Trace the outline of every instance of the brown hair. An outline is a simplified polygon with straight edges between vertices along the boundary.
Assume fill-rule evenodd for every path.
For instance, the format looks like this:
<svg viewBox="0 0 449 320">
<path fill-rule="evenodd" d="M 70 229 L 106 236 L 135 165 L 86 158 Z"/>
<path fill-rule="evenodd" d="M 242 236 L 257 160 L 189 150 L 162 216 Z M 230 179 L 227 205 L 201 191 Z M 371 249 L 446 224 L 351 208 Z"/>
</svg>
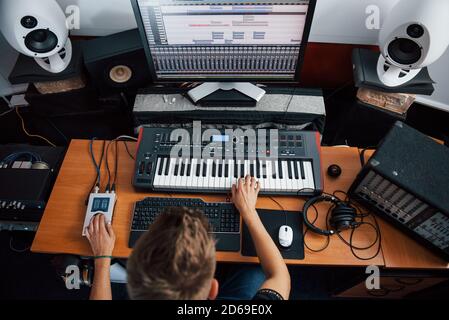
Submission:
<svg viewBox="0 0 449 320">
<path fill-rule="evenodd" d="M 206 299 L 210 290 L 211 283 L 214 276 L 216 264 L 215 255 L 215 242 L 213 237 L 209 232 L 209 224 L 206 218 L 201 212 L 183 208 L 175 207 L 167 210 L 157 218 L 148 231 L 138 240 L 128 263 L 128 292 L 131 299 L 172 300 L 183 300 Z"/>
</svg>

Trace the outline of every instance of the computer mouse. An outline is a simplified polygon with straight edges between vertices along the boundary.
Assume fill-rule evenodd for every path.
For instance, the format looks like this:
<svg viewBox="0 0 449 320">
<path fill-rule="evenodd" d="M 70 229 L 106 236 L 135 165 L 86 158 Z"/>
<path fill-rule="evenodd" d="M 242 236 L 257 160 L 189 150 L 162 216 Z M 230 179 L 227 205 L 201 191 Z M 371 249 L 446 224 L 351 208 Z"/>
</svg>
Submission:
<svg viewBox="0 0 449 320">
<path fill-rule="evenodd" d="M 291 227 L 286 225 L 284 225 L 279 228 L 279 233 L 278 238 L 280 246 L 284 248 L 288 248 L 291 247 L 293 240 L 293 231 Z"/>
</svg>

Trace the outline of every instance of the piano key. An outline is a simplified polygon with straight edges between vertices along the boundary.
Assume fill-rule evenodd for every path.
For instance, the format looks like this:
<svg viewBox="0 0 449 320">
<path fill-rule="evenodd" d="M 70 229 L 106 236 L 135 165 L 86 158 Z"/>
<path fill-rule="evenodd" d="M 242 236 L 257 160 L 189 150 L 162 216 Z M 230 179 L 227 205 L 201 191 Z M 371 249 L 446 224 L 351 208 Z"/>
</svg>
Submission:
<svg viewBox="0 0 449 320">
<path fill-rule="evenodd" d="M 196 161 L 196 177 L 200 177 L 201 173 L 201 161 L 197 159 L 195 159 Z"/>
<path fill-rule="evenodd" d="M 223 177 L 223 162 L 222 160 L 218 160 L 218 177 L 221 178 Z"/>
<path fill-rule="evenodd" d="M 225 178 L 229 178 L 229 160 L 225 160 L 224 171 L 224 176 Z"/>
<path fill-rule="evenodd" d="M 170 166 L 168 178 L 166 181 L 166 187 L 171 188 L 176 188 L 176 176 L 174 175 L 176 164 L 178 159 L 176 158 L 171 158 L 170 161 Z"/>
<path fill-rule="evenodd" d="M 315 189 L 314 179 L 313 175 L 313 171 L 312 166 L 310 161 L 305 161 L 303 163 L 304 165 L 304 169 L 306 177 L 307 184 L 307 188 L 311 189 Z"/>
<path fill-rule="evenodd" d="M 216 161 L 214 161 L 216 160 L 212 161 L 212 164 L 211 177 L 216 177 L 217 168 L 216 167 Z"/>
<path fill-rule="evenodd" d="M 219 160 L 217 159 L 215 160 L 213 160 L 213 161 L 215 165 L 215 177 L 213 178 L 214 182 L 213 187 L 216 189 L 220 189 L 220 180 L 218 171 L 219 169 Z"/>
<path fill-rule="evenodd" d="M 256 177 L 254 168 L 255 166 L 255 164 L 252 160 L 249 165 L 250 165 L 250 173 L 251 177 Z"/>
<path fill-rule="evenodd" d="M 174 172 L 173 175 L 176 176 L 178 175 L 179 169 L 180 158 L 176 158 L 176 163 L 174 168 Z"/>
<path fill-rule="evenodd" d="M 305 188 L 304 181 L 306 179 L 302 179 L 301 175 L 300 177 L 299 175 L 298 184 L 298 188 L 299 186 L 298 190 L 301 190 Z M 296 161 L 296 165 L 299 173 L 300 171 L 301 173 L 301 161 Z"/>
<path fill-rule="evenodd" d="M 291 189 L 291 179 L 287 177 L 289 176 L 286 174 L 284 174 L 285 173 L 288 171 L 288 161 L 280 161 L 281 163 L 281 171 L 283 172 L 283 177 L 283 178 L 280 179 L 281 185 L 281 189 L 282 191 L 286 191 Z"/>
<path fill-rule="evenodd" d="M 184 176 L 185 172 L 186 162 L 187 159 L 181 159 L 182 163 L 181 161 L 180 172 L 180 176 Z"/>
<path fill-rule="evenodd" d="M 299 176 L 297 177 L 294 173 L 298 171 L 294 168 L 297 168 L 295 164 L 295 161 L 289 161 L 290 169 L 292 173 L 292 181 L 291 179 L 292 186 L 292 190 L 296 192 L 299 190 L 299 182 L 298 180 Z"/>
<path fill-rule="evenodd" d="M 299 174 L 298 167 L 296 163 L 298 161 L 292 161 L 292 166 L 294 170 L 294 178 L 297 180 L 299 180 Z"/>
<path fill-rule="evenodd" d="M 213 160 L 211 159 L 207 159 L 206 162 L 207 166 L 206 177 L 206 185 L 205 185 L 207 189 L 213 189 L 214 187 L 214 179 L 212 178 L 212 174 Z"/>
<path fill-rule="evenodd" d="M 153 185 L 156 187 L 160 187 L 160 174 L 159 174 L 161 166 L 162 159 L 159 157 L 157 160 L 156 168 L 155 172 L 155 176 L 153 181 Z"/>
<path fill-rule="evenodd" d="M 278 168 L 278 179 L 283 179 L 285 175 L 283 171 L 283 167 L 282 163 L 285 162 L 280 160 L 278 162 L 277 160 Z"/>
<path fill-rule="evenodd" d="M 163 164 L 165 163 L 165 159 L 167 158 L 158 158 L 158 162 L 159 166 L 157 167 L 156 171 L 159 176 L 161 176 L 163 171 Z"/>
<path fill-rule="evenodd" d="M 184 189 L 187 188 L 187 169 L 189 161 L 189 159 L 183 159 L 183 162 L 181 168 L 181 173 L 180 178 L 181 176 L 180 183 L 180 187 Z"/>
<path fill-rule="evenodd" d="M 191 177 L 190 177 L 192 182 L 191 185 L 194 188 L 198 188 L 198 178 L 199 174 L 198 163 L 198 159 L 194 158 L 192 160 L 192 168 Z"/>
<path fill-rule="evenodd" d="M 279 166 L 280 168 L 279 162 L 281 161 L 277 161 L 273 164 L 275 171 L 276 169 L 276 178 L 274 179 L 275 185 L 275 191 L 279 191 L 279 193 L 282 189 L 282 179 L 280 179 L 280 173 Z"/>
<path fill-rule="evenodd" d="M 169 175 L 169 171 L 171 160 L 170 158 L 166 158 L 167 160 L 167 166 L 166 164 L 164 175 L 167 176 Z"/>
<path fill-rule="evenodd" d="M 239 170 L 240 176 L 240 178 L 244 178 L 245 176 L 245 162 L 243 159 L 240 163 L 240 170 L 239 168 L 240 172 Z"/>
<path fill-rule="evenodd" d="M 238 168 L 238 164 L 237 160 L 233 160 L 233 164 L 234 168 L 233 167 L 234 178 L 238 179 L 237 178 L 239 177 L 238 172 L 239 171 Z"/>
<path fill-rule="evenodd" d="M 186 170 L 187 170 L 187 174 L 186 174 L 188 177 L 191 176 L 192 168 L 192 164 L 191 160 L 193 159 L 189 159 L 187 163 L 188 163 Z"/>
<path fill-rule="evenodd" d="M 256 176 L 259 180 L 261 177 L 261 173 L 260 175 L 261 171 L 260 168 L 261 160 L 257 159 L 256 161 L 255 159 L 256 165 Z"/>
<path fill-rule="evenodd" d="M 287 162 L 287 167 L 288 179 L 291 180 L 293 179 L 293 173 L 292 169 L 291 162 L 290 160 L 285 161 Z"/>
<path fill-rule="evenodd" d="M 175 173 L 176 177 L 175 184 L 176 184 L 176 188 L 183 188 L 181 184 L 181 170 L 183 162 L 183 159 L 181 158 L 179 158 L 178 167 L 178 171 L 179 172 Z"/>
<path fill-rule="evenodd" d="M 205 173 L 205 160 L 201 159 L 197 160 L 200 162 L 200 176 L 198 178 L 198 187 L 202 189 L 204 189 Z"/>
<path fill-rule="evenodd" d="M 299 167 L 300 167 L 301 176 L 302 180 L 305 180 L 306 179 L 304 170 L 303 161 L 300 160 L 299 163 L 300 163 Z"/>
</svg>

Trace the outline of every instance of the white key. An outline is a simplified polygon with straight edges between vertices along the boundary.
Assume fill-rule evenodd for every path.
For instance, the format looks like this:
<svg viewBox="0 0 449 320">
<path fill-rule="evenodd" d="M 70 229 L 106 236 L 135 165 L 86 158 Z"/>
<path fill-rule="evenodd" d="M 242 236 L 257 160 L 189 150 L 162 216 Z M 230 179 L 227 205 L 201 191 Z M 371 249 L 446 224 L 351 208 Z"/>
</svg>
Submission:
<svg viewBox="0 0 449 320">
<path fill-rule="evenodd" d="M 219 163 L 220 163 L 218 159 L 216 159 L 214 160 L 215 164 L 215 177 L 213 178 L 214 182 L 214 189 L 220 189 L 220 179 L 222 178 L 219 178 Z"/>
<path fill-rule="evenodd" d="M 244 177 L 245 177 L 250 174 L 249 162 L 251 161 L 248 160 L 244 160 Z"/>
<path fill-rule="evenodd" d="M 176 178 L 174 175 L 174 171 L 177 160 L 177 158 L 171 158 L 170 161 L 170 167 L 169 171 L 168 182 L 167 187 L 171 188 L 175 188 L 176 187 L 175 182 L 176 182 Z"/>
<path fill-rule="evenodd" d="M 156 168 L 155 175 L 153 183 L 154 187 L 159 188 L 160 186 L 160 176 L 158 174 L 159 169 L 161 165 L 161 158 L 159 158 L 158 157 L 157 162 Z"/>
<path fill-rule="evenodd" d="M 241 170 L 241 160 L 237 160 L 237 182 L 238 180 L 242 175 Z"/>
<path fill-rule="evenodd" d="M 191 185 L 192 188 L 198 188 L 198 177 L 196 175 L 196 170 L 198 162 L 199 161 L 195 158 L 193 158 L 192 161 L 192 168 L 191 177 L 190 177 L 192 182 Z"/>
<path fill-rule="evenodd" d="M 204 159 L 200 159 L 200 175 L 198 181 L 198 187 L 202 189 L 205 189 L 205 176 L 204 178 L 202 174 L 203 172 L 203 168 L 205 164 L 205 160 Z"/>
<path fill-rule="evenodd" d="M 231 188 L 236 182 L 236 179 L 234 177 L 234 170 L 235 160 L 231 159 L 230 161 L 229 159 L 229 175 L 228 180 L 229 178 L 229 184 Z"/>
<path fill-rule="evenodd" d="M 299 161 L 300 160 L 296 161 L 296 165 L 298 172 L 299 177 L 298 182 L 298 191 L 299 191 L 305 188 L 304 181 L 302 178 L 301 173 L 301 166 L 300 168 L 301 162 Z"/>
<path fill-rule="evenodd" d="M 281 180 L 281 187 L 282 191 L 287 191 L 291 189 L 291 179 L 289 179 L 288 174 L 288 165 L 287 161 L 281 161 L 281 164 L 283 173 L 283 177 Z"/>
<path fill-rule="evenodd" d="M 169 159 L 164 157 L 162 163 L 162 175 L 160 177 L 159 183 L 162 187 L 166 187 L 166 180 L 165 171 L 169 164 Z"/>
<path fill-rule="evenodd" d="M 183 159 L 181 158 L 179 158 L 177 162 L 178 166 L 178 168 L 176 176 L 175 184 L 175 188 L 182 188 L 181 181 L 181 173 L 180 175 L 181 170 L 181 166 L 183 162 Z"/>
<path fill-rule="evenodd" d="M 280 175 L 279 170 L 278 160 L 273 163 L 274 168 L 272 169 L 274 169 L 276 173 L 275 184 L 275 190 L 278 191 L 282 191 Z"/>
<path fill-rule="evenodd" d="M 223 159 L 223 174 L 222 183 L 224 183 L 224 187 L 226 190 L 230 190 L 231 186 L 231 181 L 229 177 L 229 171 L 230 173 L 229 166 L 229 160 L 225 159 L 224 161 Z M 226 178 L 225 172 L 226 174 L 226 166 L 228 166 L 228 169 L 227 176 Z"/>
<path fill-rule="evenodd" d="M 273 175 L 272 162 L 269 160 L 267 160 L 266 163 L 266 177 L 267 175 L 266 184 L 266 190 L 268 191 L 272 191 L 276 190 L 276 184 L 274 178 L 273 180 Z"/>
<path fill-rule="evenodd" d="M 223 160 L 218 160 L 218 164 L 219 176 L 217 180 L 218 180 L 218 188 L 221 190 L 225 190 L 226 188 L 226 179 L 224 174 L 225 168 L 225 161 Z"/>
<path fill-rule="evenodd" d="M 212 159 L 208 159 L 206 162 L 207 166 L 206 177 L 206 181 L 205 187 L 208 189 L 213 189 L 214 185 L 214 184 L 211 173 L 212 171 L 212 164 L 213 160 Z"/>
<path fill-rule="evenodd" d="M 184 188 L 183 189 L 187 188 L 187 169 L 189 161 L 189 159 L 183 159 L 184 171 L 181 176 L 180 183 L 180 187 Z"/>
<path fill-rule="evenodd" d="M 295 178 L 295 165 L 296 165 L 295 161 L 291 161 L 290 164 L 293 177 L 292 176 L 291 185 L 292 191 L 297 192 L 299 189 L 299 183 L 298 179 Z"/>
<path fill-rule="evenodd" d="M 258 179 L 261 191 L 263 191 L 265 188 L 265 179 L 263 177 L 263 171 L 264 173 L 263 167 L 263 163 L 265 163 L 261 160 L 257 160 L 255 161 L 259 162 L 260 177 Z M 256 171 L 257 173 L 257 169 L 256 167 Z"/>
<path fill-rule="evenodd" d="M 312 166 L 310 161 L 307 161 L 303 162 L 304 166 L 305 174 L 306 175 L 307 187 L 311 189 L 315 189 L 314 179 L 313 174 Z"/>
</svg>

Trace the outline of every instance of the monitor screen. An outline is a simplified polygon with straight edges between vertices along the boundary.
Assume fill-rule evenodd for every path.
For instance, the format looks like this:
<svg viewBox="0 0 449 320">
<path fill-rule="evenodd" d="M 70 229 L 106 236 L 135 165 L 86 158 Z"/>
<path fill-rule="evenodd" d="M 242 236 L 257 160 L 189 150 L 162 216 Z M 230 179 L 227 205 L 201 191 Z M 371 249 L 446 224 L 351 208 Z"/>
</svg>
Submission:
<svg viewBox="0 0 449 320">
<path fill-rule="evenodd" d="M 154 80 L 162 82 L 178 81 L 224 81 L 297 82 L 313 13 L 314 0 L 253 1 L 249 0 L 216 1 L 210 0 L 133 0 L 133 4 L 145 47 Z"/>
</svg>

